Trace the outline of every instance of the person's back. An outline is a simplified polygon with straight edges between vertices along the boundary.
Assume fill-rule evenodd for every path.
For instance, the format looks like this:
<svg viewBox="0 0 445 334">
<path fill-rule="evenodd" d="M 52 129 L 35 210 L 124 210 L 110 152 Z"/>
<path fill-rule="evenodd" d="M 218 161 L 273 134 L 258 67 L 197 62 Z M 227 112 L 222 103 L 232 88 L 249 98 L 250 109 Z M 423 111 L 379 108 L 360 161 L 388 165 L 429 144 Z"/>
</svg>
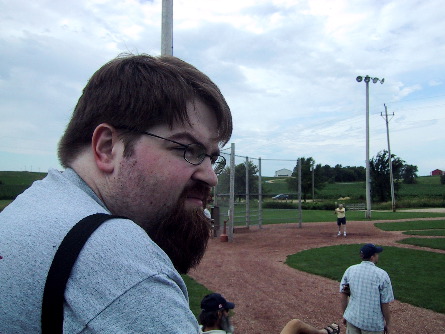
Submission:
<svg viewBox="0 0 445 334">
<path fill-rule="evenodd" d="M 186 332 L 197 332 L 196 328 L 187 326 L 196 321 L 188 308 L 186 288 L 166 255 L 148 236 L 139 226 L 129 220 L 113 219 L 101 226 L 87 243 L 77 261 L 67 285 L 64 329 L 68 332 L 78 332 L 88 324 L 91 331 L 95 330 L 110 333 L 133 332 L 138 323 L 133 317 L 143 317 L 149 304 L 158 309 L 160 319 L 174 316 Z M 61 241 L 73 225 L 89 214 L 100 212 L 109 213 L 100 201 L 72 170 L 62 173 L 52 169 L 44 180 L 36 182 L 5 209 L 0 215 L 0 254 L 2 258 L 0 264 L 0 293 L 2 302 L 0 306 L 0 333 L 39 333 L 42 298 L 47 273 L 54 255 Z M 175 295 L 173 302 L 182 312 L 165 310 L 162 306 L 169 305 L 169 281 L 175 282 L 176 288 L 184 298 L 180 302 Z M 132 302 L 130 298 L 154 282 L 161 282 L 153 292 L 147 297 L 148 303 L 136 304 L 137 298 Z M 114 323 L 114 328 L 109 328 L 105 322 L 111 318 L 114 312 L 119 312 L 120 321 Z M 140 332 L 147 331 L 168 330 L 164 325 L 154 323 L 151 328 L 141 328 Z M 128 303 L 129 314 L 123 309 L 117 309 L 119 303 Z M 108 287 L 107 291 L 95 290 L 99 285 Z M 145 327 L 148 321 L 143 321 Z"/>
<path fill-rule="evenodd" d="M 371 244 L 366 244 L 360 249 L 360 254 L 363 261 L 359 264 L 354 265 L 347 268 L 341 280 L 340 287 L 343 316 L 350 331 L 358 329 L 375 332 L 379 333 L 388 328 L 390 323 L 390 315 L 388 305 L 394 298 L 390 279 L 388 274 L 382 269 L 376 266 L 379 258 L 379 254 L 384 249 Z"/>
<path fill-rule="evenodd" d="M 0 303 L 0 333 L 10 333 L 21 330 L 28 333 L 40 331 L 40 313 L 32 311 L 41 309 L 43 290 L 47 273 L 59 243 L 71 227 L 70 217 L 81 208 L 69 201 L 77 194 L 70 192 L 74 190 L 67 181 L 61 180 L 57 195 L 51 181 L 54 177 L 50 175 L 42 181 L 37 181 L 27 190 L 1 212 L 0 217 L 0 254 L 2 258 L 0 265 L 0 294 L 4 302 Z M 56 224 L 50 222 L 57 220 Z"/>
<path fill-rule="evenodd" d="M 377 316 L 379 321 L 383 322 L 383 315 L 379 312 L 381 308 L 380 291 L 383 287 L 382 284 L 388 276 L 386 272 L 372 264 L 371 262 L 366 261 L 350 267 L 345 274 L 348 279 L 351 297 L 349 301 L 348 308 L 345 314 L 345 318 L 349 319 L 351 323 L 362 323 L 364 319 L 368 319 Z"/>
</svg>

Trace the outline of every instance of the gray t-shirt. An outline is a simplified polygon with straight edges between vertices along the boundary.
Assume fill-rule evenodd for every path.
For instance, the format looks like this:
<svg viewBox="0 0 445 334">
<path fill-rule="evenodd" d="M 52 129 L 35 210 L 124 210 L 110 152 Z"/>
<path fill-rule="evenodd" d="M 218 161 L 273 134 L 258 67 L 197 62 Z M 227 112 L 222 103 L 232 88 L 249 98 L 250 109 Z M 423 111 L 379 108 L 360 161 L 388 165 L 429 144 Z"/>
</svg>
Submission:
<svg viewBox="0 0 445 334">
<path fill-rule="evenodd" d="M 129 219 L 112 219 L 101 225 L 85 244 L 74 266 L 65 291 L 64 318 L 64 333 L 199 333 L 199 326 L 189 307 L 186 286 L 168 257 L 149 237 L 144 230 Z M 40 333 L 41 304 L 46 277 L 54 255 L 66 233 L 81 219 L 93 213 L 109 213 L 103 203 L 73 170 L 69 169 L 62 173 L 51 169 L 46 179 L 36 182 L 0 213 L 0 333 Z"/>
</svg>

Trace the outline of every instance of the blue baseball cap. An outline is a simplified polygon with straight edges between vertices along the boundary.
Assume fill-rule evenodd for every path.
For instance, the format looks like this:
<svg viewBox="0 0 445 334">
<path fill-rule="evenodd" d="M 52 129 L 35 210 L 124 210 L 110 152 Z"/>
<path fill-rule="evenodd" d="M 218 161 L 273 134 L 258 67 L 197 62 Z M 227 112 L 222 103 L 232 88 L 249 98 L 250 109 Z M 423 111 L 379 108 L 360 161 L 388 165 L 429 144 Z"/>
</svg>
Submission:
<svg viewBox="0 0 445 334">
<path fill-rule="evenodd" d="M 362 254 L 363 258 L 369 258 L 373 255 L 377 253 L 379 253 L 383 251 L 383 247 L 379 247 L 369 243 L 370 244 L 365 244 L 365 245 L 361 247 L 360 252 Z"/>
<path fill-rule="evenodd" d="M 201 309 L 207 312 L 214 311 L 234 309 L 235 305 L 236 304 L 226 301 L 226 299 L 219 294 L 217 293 L 213 293 L 205 296 L 201 302 Z"/>
</svg>

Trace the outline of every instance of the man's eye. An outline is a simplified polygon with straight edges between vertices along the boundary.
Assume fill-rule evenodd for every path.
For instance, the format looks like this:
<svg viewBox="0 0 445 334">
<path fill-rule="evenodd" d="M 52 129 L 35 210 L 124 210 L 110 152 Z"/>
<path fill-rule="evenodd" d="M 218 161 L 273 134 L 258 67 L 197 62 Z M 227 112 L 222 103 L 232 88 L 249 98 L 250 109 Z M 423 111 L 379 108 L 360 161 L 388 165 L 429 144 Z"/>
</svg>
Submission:
<svg viewBox="0 0 445 334">
<path fill-rule="evenodd" d="M 202 158 L 204 155 L 205 157 L 205 148 L 198 144 L 190 144 L 187 149 L 189 154 L 194 156 L 197 157 Z"/>
<path fill-rule="evenodd" d="M 175 146 L 177 147 L 173 147 L 170 149 L 174 152 L 177 152 L 174 154 L 182 155 L 182 156 L 184 155 L 186 150 L 188 150 L 184 147 L 180 146 Z"/>
</svg>

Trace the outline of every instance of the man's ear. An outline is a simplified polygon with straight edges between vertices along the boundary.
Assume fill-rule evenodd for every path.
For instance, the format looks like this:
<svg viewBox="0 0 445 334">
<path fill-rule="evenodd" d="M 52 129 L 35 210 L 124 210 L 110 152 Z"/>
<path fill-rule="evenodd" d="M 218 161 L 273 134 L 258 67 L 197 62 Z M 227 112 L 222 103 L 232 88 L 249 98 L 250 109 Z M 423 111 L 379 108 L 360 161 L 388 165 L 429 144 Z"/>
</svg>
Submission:
<svg viewBox="0 0 445 334">
<path fill-rule="evenodd" d="M 118 137 L 116 130 L 113 126 L 103 123 L 96 127 L 93 133 L 92 140 L 92 148 L 96 164 L 99 170 L 105 173 L 111 173 L 114 171 L 116 160 L 116 145 L 122 144 Z"/>
</svg>

